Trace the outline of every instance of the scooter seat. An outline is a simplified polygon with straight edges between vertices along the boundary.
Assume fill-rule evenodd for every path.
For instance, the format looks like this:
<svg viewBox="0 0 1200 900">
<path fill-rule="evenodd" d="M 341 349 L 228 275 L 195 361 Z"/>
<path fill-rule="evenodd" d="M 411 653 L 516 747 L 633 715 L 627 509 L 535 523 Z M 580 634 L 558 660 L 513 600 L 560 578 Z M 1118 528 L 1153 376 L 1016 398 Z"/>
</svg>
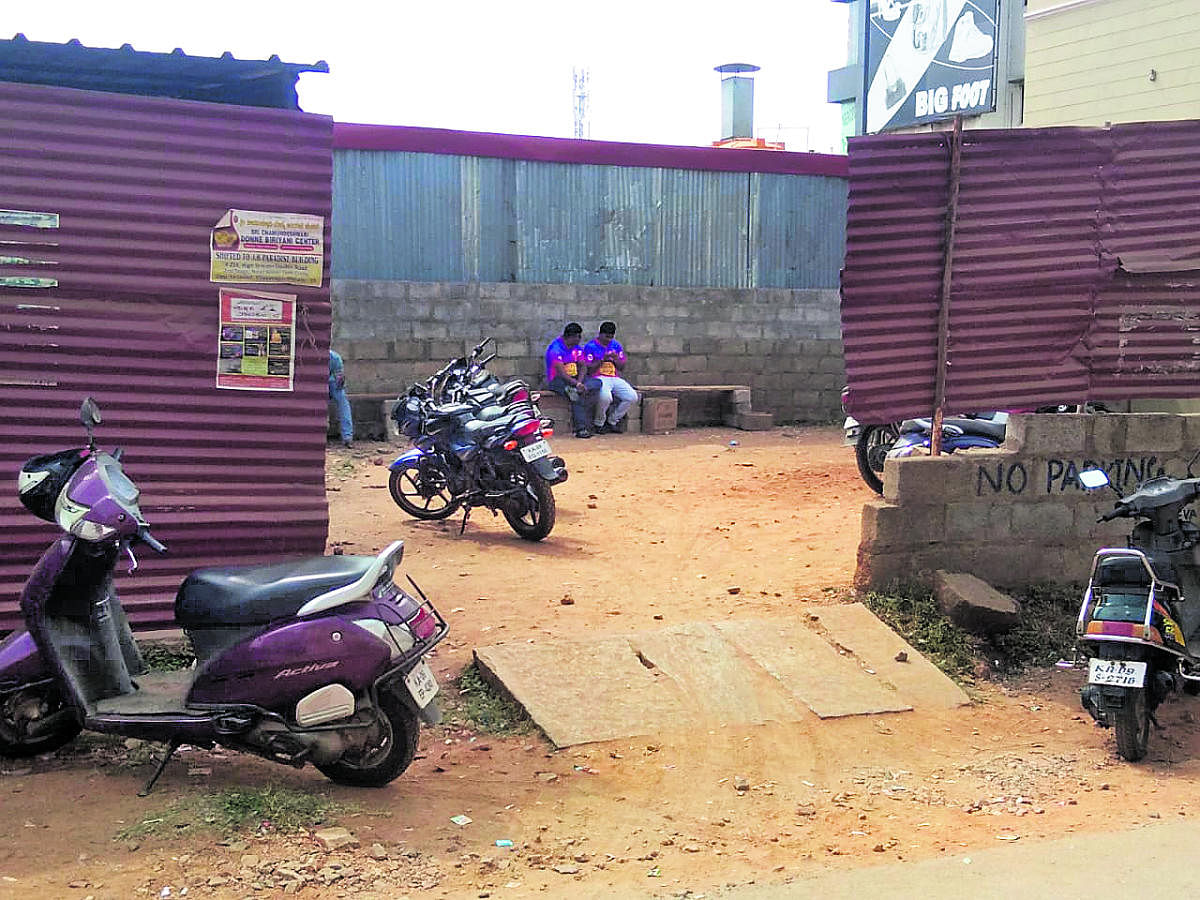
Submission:
<svg viewBox="0 0 1200 900">
<path fill-rule="evenodd" d="M 993 421 L 989 419 L 951 417 L 944 419 L 944 424 L 961 428 L 964 434 L 980 436 L 1003 442 L 1006 435 L 1006 423 Z"/>
<path fill-rule="evenodd" d="M 374 562 L 373 557 L 345 555 L 312 557 L 271 565 L 198 569 L 191 573 L 179 588 L 175 603 L 175 622 L 184 627 L 215 627 L 264 624 L 293 615 L 309 600 L 324 593 L 353 583 L 366 574 Z"/>
</svg>

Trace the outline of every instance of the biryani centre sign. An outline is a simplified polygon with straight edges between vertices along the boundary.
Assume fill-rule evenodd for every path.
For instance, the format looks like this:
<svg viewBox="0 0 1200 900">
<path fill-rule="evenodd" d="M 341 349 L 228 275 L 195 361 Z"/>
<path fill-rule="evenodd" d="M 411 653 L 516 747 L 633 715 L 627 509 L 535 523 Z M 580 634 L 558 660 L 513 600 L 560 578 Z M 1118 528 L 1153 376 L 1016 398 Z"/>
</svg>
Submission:
<svg viewBox="0 0 1200 900">
<path fill-rule="evenodd" d="M 951 117 L 960 114 L 973 115 L 995 110 L 996 30 L 998 0 L 871 0 L 867 13 L 866 42 L 867 75 L 866 92 L 866 132 L 873 133 Z"/>
</svg>

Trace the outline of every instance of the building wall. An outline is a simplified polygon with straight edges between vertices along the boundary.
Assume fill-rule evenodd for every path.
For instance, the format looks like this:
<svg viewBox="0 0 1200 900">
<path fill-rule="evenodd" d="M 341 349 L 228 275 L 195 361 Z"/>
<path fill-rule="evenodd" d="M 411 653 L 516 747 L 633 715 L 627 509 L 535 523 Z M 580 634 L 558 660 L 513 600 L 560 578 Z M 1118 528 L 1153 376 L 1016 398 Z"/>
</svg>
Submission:
<svg viewBox="0 0 1200 900">
<path fill-rule="evenodd" d="M 1075 481 L 1076 472 L 1093 466 L 1105 469 L 1116 488 L 1128 493 L 1138 481 L 1162 472 L 1182 474 L 1195 447 L 1200 446 L 1200 416 L 1159 414 L 1013 416 L 1003 450 L 887 460 L 884 475 L 884 498 L 864 506 L 856 582 L 861 586 L 879 590 L 895 580 L 929 582 L 935 569 L 968 572 L 1001 586 L 1086 582 L 1094 553 L 1099 547 L 1124 546 L 1132 520 L 1097 523 L 1098 515 L 1112 509 L 1112 491 L 1085 492 Z"/>
<path fill-rule="evenodd" d="M 1061 0 L 1029 0 L 1026 16 L 1027 46 L 1026 126 L 1082 125 L 1191 118 L 1200 116 L 1200 72 L 1195 65 L 1195 49 L 1200 42 L 1200 0 L 1086 0 L 1066 3 Z"/>
<path fill-rule="evenodd" d="M 342 148 L 334 152 L 335 277 L 424 281 L 460 281 L 709 287 L 836 288 L 843 255 L 846 199 L 846 178 L 820 175 L 696 170 L 645 165 L 601 165 L 416 152 Z M 804 154 L 777 154 L 778 158 L 798 157 L 798 166 L 809 162 Z"/>
<path fill-rule="evenodd" d="M 422 379 L 486 335 L 497 337 L 499 356 L 490 368 L 502 376 L 521 375 L 536 384 L 542 384 L 543 351 L 568 320 L 580 321 L 588 338 L 605 318 L 617 322 L 617 336 L 631 356 L 625 374 L 635 385 L 742 384 L 751 386 L 754 409 L 774 411 L 777 422 L 829 422 L 838 416 L 840 391 L 844 380 L 839 321 L 839 298 L 837 290 L 678 288 L 620 285 L 522 284 L 487 282 L 423 282 L 384 280 L 335 279 L 333 283 L 333 344 L 345 357 L 350 393 L 401 393 L 413 380 Z"/>
</svg>

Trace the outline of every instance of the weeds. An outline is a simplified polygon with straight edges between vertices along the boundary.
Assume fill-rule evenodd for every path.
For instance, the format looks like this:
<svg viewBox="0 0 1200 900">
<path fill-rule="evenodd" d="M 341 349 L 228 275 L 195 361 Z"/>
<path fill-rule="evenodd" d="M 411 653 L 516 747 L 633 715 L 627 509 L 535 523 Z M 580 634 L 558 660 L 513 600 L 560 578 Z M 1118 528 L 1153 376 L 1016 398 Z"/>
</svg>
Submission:
<svg viewBox="0 0 1200 900">
<path fill-rule="evenodd" d="M 1022 604 L 1019 624 L 1009 632 L 995 636 L 992 640 L 995 656 L 1005 674 L 1017 674 L 1026 668 L 1050 666 L 1060 659 L 1072 657 L 1076 640 L 1075 627 L 1083 590 L 1082 585 L 1064 585 L 1042 584 L 1009 592 Z"/>
<path fill-rule="evenodd" d="M 187 669 L 195 662 L 195 656 L 189 641 L 141 643 L 139 647 L 144 661 L 151 671 L 166 672 Z"/>
<path fill-rule="evenodd" d="M 969 681 L 973 674 L 981 671 L 1002 677 L 1020 674 L 1027 669 L 1053 665 L 1058 659 L 1071 657 L 1075 642 L 1074 630 L 1081 591 L 1079 586 L 1042 584 L 1010 591 L 1011 595 L 1022 605 L 1019 623 L 1010 632 L 984 637 L 973 635 L 956 626 L 944 615 L 928 589 L 910 585 L 892 585 L 885 592 L 868 594 L 863 601 L 867 607 L 951 677 Z"/>
<path fill-rule="evenodd" d="M 521 706 L 503 695 L 482 677 L 474 664 L 464 670 L 455 683 L 458 696 L 451 696 L 449 691 L 442 699 L 447 724 L 498 736 L 509 736 L 529 733 L 535 727 Z"/>
<path fill-rule="evenodd" d="M 217 793 L 183 799 L 133 825 L 124 826 L 117 834 L 118 840 L 129 840 L 155 835 L 176 834 L 185 830 L 207 830 L 227 834 L 245 830 L 251 827 L 261 831 L 292 832 L 326 823 L 336 814 L 350 811 L 350 807 L 336 802 L 323 794 L 307 790 L 297 790 L 275 786 L 261 788 L 231 788 Z"/>
<path fill-rule="evenodd" d="M 947 619 L 928 590 L 913 586 L 893 586 L 885 593 L 870 592 L 864 599 L 865 605 L 875 614 L 947 674 L 958 680 L 971 680 L 976 666 L 976 639 Z"/>
</svg>

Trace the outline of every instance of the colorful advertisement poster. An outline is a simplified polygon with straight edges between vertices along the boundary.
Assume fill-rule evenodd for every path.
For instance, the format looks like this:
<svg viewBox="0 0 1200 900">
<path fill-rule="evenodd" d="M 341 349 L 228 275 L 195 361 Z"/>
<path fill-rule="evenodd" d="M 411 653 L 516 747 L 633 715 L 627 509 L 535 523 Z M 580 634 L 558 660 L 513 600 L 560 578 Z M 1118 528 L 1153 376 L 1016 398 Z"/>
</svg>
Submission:
<svg viewBox="0 0 1200 900">
<path fill-rule="evenodd" d="M 218 355 L 216 385 L 220 389 L 291 391 L 293 386 L 295 335 L 295 296 L 224 288 L 219 291 Z"/>
<path fill-rule="evenodd" d="M 866 37 L 867 50 L 866 133 L 873 133 L 965 115 L 975 115 L 995 110 L 998 0 L 870 0 L 867 8 Z"/>
<path fill-rule="evenodd" d="M 235 210 L 230 209 L 211 231 L 211 281 L 215 283 L 282 283 L 319 287 L 322 282 L 324 217 L 297 214 Z"/>
</svg>

